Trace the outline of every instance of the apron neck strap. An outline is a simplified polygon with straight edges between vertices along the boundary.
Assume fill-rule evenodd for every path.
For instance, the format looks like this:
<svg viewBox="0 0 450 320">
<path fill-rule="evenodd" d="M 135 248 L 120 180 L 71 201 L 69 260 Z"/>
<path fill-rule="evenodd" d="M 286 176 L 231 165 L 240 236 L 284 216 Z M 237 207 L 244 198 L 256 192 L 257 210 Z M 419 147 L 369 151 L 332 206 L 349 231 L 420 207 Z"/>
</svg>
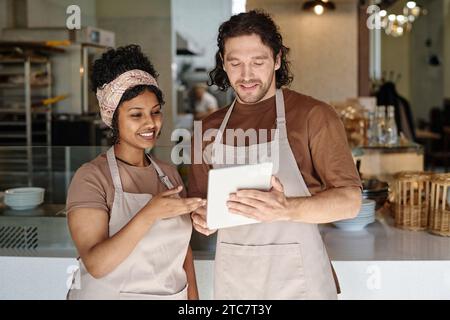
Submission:
<svg viewBox="0 0 450 320">
<path fill-rule="evenodd" d="M 156 171 L 161 182 L 165 185 L 167 189 L 173 189 L 174 187 L 174 186 L 168 177 L 162 170 L 157 163 L 153 160 L 149 154 L 145 154 L 147 155 L 147 157 L 154 167 Z"/>
<path fill-rule="evenodd" d="M 283 139 L 287 138 L 286 118 L 285 117 L 285 107 L 283 93 L 281 89 L 277 89 L 276 92 L 276 104 L 277 120 L 276 118 L 277 129 L 279 133 L 279 139 L 283 140 Z"/>
<path fill-rule="evenodd" d="M 114 185 L 116 191 L 122 193 L 123 193 L 123 190 L 121 181 L 118 167 L 116 157 L 115 158 L 114 146 L 112 146 L 107 152 L 107 159 L 109 166 L 110 171 Z"/>
<path fill-rule="evenodd" d="M 222 122 L 218 132 L 213 143 L 217 145 L 220 144 L 224 132 L 227 124 L 231 115 L 233 109 L 237 100 L 236 98 L 231 105 L 225 116 L 223 121 Z"/>
<path fill-rule="evenodd" d="M 107 152 L 107 158 L 109 166 L 110 171 L 114 185 L 116 191 L 123 193 L 123 189 L 121 181 L 118 167 L 116 157 L 115 158 L 114 145 Z M 149 160 L 155 169 L 161 182 L 169 189 L 175 188 L 174 187 L 170 180 L 164 173 L 157 163 L 147 154 Z"/>
</svg>

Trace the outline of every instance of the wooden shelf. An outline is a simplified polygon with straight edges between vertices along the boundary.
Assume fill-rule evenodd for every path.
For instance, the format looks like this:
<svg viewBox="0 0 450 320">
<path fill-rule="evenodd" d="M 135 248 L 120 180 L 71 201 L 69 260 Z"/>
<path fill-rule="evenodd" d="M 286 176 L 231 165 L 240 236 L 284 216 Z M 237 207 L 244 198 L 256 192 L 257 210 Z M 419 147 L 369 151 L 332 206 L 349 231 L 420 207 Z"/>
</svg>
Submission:
<svg viewBox="0 0 450 320">
<path fill-rule="evenodd" d="M 24 114 L 27 112 L 23 109 L 18 109 L 8 108 L 10 109 L 4 108 L 6 109 L 0 108 L 0 113 L 15 114 Z M 43 110 L 31 110 L 31 113 L 34 114 L 45 114 L 49 111 Z"/>
<path fill-rule="evenodd" d="M 48 106 L 56 103 L 65 99 L 70 96 L 67 94 L 65 95 L 61 95 L 53 97 L 47 98 L 43 98 L 39 99 L 31 100 L 31 107 L 34 108 L 38 108 Z M 0 97 L 0 100 L 6 101 L 9 99 L 1 99 Z M 0 111 L 2 107 L 2 106 L 0 103 Z M 12 108 L 7 108 L 10 109 L 14 109 Z M 25 106 L 22 107 L 25 108 Z"/>
<path fill-rule="evenodd" d="M 19 84 L 13 83 L 0 83 L 0 89 L 23 89 L 25 85 L 24 83 L 17 83 Z M 30 87 L 33 88 L 46 88 L 49 86 L 51 86 L 51 84 L 31 84 Z"/>
<path fill-rule="evenodd" d="M 0 126 L 25 126 L 26 124 L 26 122 L 22 121 L 0 121 Z"/>
<path fill-rule="evenodd" d="M 9 176 L 7 175 L 16 176 L 29 176 L 29 174 L 28 172 L 18 171 L 0 171 L 0 175 L 3 176 Z M 38 168 L 43 171 L 40 171 L 36 170 L 33 172 L 33 176 L 44 175 L 48 175 L 48 172 L 45 172 L 49 169 L 44 167 L 45 168 Z"/>
<path fill-rule="evenodd" d="M 26 148 L 28 147 L 26 143 L 27 142 L 1 142 L 0 148 L 1 147 L 21 147 Z M 33 142 L 33 147 L 49 147 L 46 143 L 38 142 Z"/>
<path fill-rule="evenodd" d="M 8 71 L 0 70 L 0 76 L 22 76 L 23 74 L 23 72 L 15 71 Z"/>
<path fill-rule="evenodd" d="M 22 64 L 28 60 L 25 58 L 1 58 L 0 56 L 0 65 L 1 63 L 8 64 Z M 33 64 L 44 64 L 48 62 L 48 59 L 40 58 L 30 58 L 30 62 Z"/>
<path fill-rule="evenodd" d="M 27 137 L 25 133 L 0 133 L 0 139 L 4 138 L 7 139 L 26 139 L 26 137 Z"/>
<path fill-rule="evenodd" d="M 53 53 L 63 53 L 67 51 L 60 47 L 53 45 L 53 42 L 33 41 L 0 41 L 0 48 L 7 50 L 12 50 L 16 48 L 20 48 L 24 51 L 32 52 L 41 54 L 45 52 L 45 55 Z M 60 44 L 58 41 L 56 44 Z"/>
</svg>

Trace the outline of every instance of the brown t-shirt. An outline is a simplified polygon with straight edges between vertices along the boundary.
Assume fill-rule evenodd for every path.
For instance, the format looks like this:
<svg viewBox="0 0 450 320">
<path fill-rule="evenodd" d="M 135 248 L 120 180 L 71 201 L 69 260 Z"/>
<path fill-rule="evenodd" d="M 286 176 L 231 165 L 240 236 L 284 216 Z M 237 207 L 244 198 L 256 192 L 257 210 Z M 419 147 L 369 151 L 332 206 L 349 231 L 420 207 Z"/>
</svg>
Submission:
<svg viewBox="0 0 450 320">
<path fill-rule="evenodd" d="M 288 89 L 283 89 L 288 140 L 301 173 L 309 190 L 313 195 L 317 193 L 331 188 L 352 186 L 361 188 L 361 182 L 352 157 L 347 141 L 345 130 L 339 116 L 334 108 L 323 102 Z M 244 105 L 237 102 L 230 117 L 226 128 L 247 130 L 251 128 L 268 130 L 276 128 L 276 113 L 275 96 L 253 105 Z M 206 197 L 208 171 L 210 167 L 207 163 L 201 164 L 192 164 L 190 168 L 188 194 L 193 197 Z M 218 110 L 202 121 L 202 131 L 219 128 L 229 107 Z M 223 138 L 224 143 L 231 145 L 235 142 L 227 142 L 225 134 Z M 202 142 L 203 150 L 211 141 Z"/>
<path fill-rule="evenodd" d="M 107 160 L 105 152 L 94 159 L 80 167 L 76 172 L 69 187 L 66 203 L 67 213 L 78 208 L 91 208 L 102 209 L 109 213 L 112 207 L 114 199 L 115 190 Z M 156 195 L 168 189 L 160 181 L 156 171 L 153 165 L 142 167 L 133 166 L 119 160 L 117 160 L 123 191 L 129 193 L 142 193 Z M 162 162 L 152 157 L 152 160 L 156 162 L 168 177 L 174 186 L 183 185 L 182 179 L 174 166 Z M 180 196 L 185 197 L 186 192 L 184 188 Z"/>
</svg>

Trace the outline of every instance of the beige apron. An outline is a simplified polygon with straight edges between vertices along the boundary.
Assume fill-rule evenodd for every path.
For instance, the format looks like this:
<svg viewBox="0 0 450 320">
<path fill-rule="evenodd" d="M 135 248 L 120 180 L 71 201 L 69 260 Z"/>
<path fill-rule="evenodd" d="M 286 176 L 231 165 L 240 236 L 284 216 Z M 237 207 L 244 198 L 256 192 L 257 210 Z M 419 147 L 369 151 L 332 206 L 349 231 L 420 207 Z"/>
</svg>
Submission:
<svg viewBox="0 0 450 320">
<path fill-rule="evenodd" d="M 81 260 L 79 270 L 80 290 L 73 286 L 68 295 L 68 299 L 166 299 L 170 300 L 187 299 L 187 277 L 183 267 L 191 235 L 192 227 L 189 214 L 177 217 L 160 220 L 154 223 L 146 234 L 127 258 L 109 274 L 102 278 L 96 279 L 89 274 Z M 148 202 L 153 196 L 149 194 L 139 194 L 127 193 L 123 191 L 119 171 L 114 153 L 113 147 L 107 151 L 107 158 L 115 190 L 114 202 L 110 213 L 109 230 L 109 236 L 111 237 L 124 227 Z M 157 164 L 149 158 L 162 183 L 169 189 L 173 188 L 173 185 Z"/>
<path fill-rule="evenodd" d="M 337 299 L 336 288 L 329 259 L 316 223 L 282 222 L 263 223 L 220 229 L 218 234 L 215 264 L 214 299 Z M 283 183 L 286 197 L 307 197 L 311 196 L 298 167 L 288 141 L 285 117 L 284 97 L 281 90 L 276 90 L 277 129 L 274 138 L 271 142 L 254 145 L 233 147 L 220 142 L 235 103 L 231 105 L 222 123 L 212 147 L 211 153 L 213 168 L 231 166 L 218 161 L 225 155 L 234 154 L 235 163 L 253 163 L 248 159 L 255 159 L 259 162 L 273 161 L 274 165 L 274 174 Z"/>
</svg>

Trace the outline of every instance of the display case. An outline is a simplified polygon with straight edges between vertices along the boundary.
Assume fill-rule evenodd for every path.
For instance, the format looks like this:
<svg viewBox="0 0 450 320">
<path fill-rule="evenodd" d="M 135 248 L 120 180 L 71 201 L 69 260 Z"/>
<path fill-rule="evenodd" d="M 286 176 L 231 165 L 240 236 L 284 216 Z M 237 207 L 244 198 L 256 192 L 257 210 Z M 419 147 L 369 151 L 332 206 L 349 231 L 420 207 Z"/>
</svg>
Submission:
<svg viewBox="0 0 450 320">
<path fill-rule="evenodd" d="M 376 146 L 372 147 L 366 146 L 356 147 L 351 150 L 355 161 L 360 162 L 360 172 L 363 178 L 367 179 L 374 178 L 389 182 L 393 180 L 393 176 L 397 173 L 403 171 L 424 171 L 424 147 L 415 143 L 409 143 L 395 146 Z"/>
</svg>

